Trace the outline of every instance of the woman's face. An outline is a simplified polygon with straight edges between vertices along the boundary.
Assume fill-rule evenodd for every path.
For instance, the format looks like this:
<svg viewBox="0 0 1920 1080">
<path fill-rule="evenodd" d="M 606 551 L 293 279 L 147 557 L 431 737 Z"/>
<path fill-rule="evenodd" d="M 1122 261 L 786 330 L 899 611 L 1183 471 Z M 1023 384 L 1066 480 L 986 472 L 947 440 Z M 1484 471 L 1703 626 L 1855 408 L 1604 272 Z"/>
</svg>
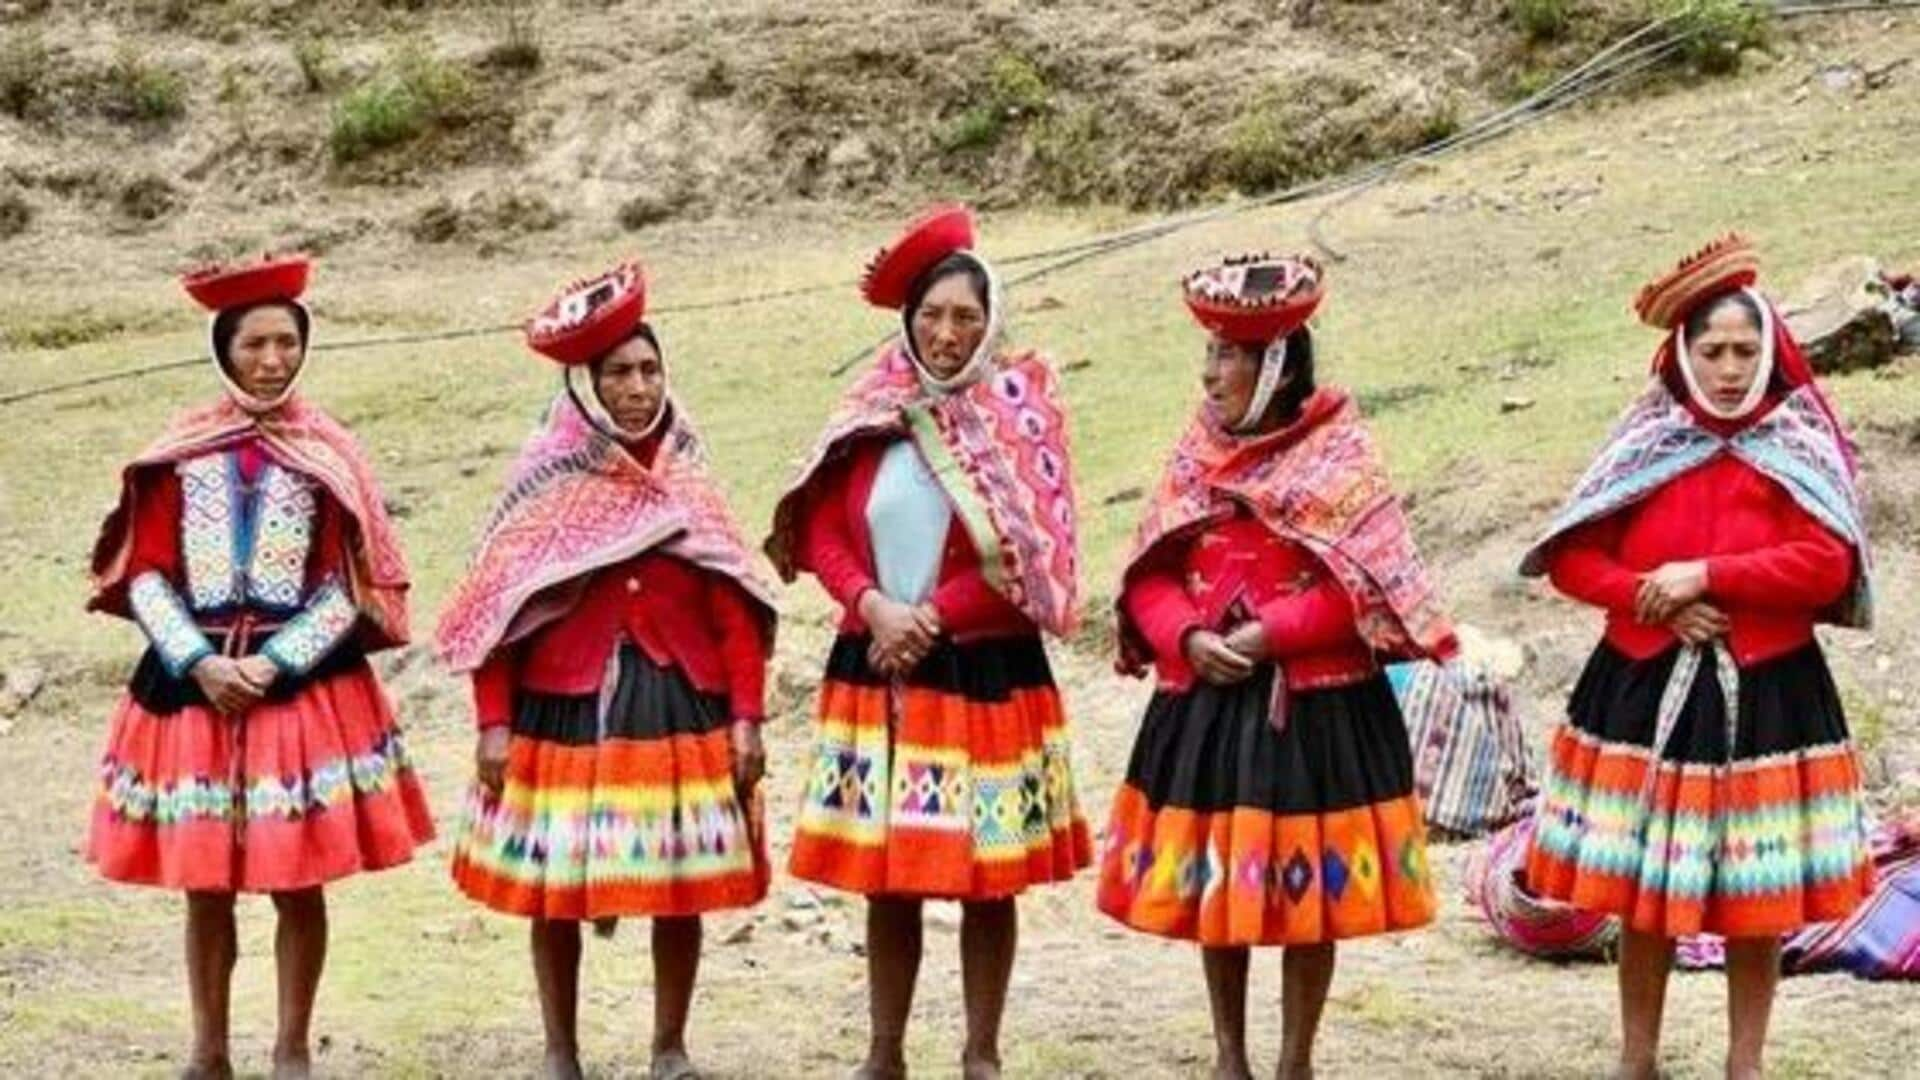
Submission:
<svg viewBox="0 0 1920 1080">
<path fill-rule="evenodd" d="M 304 349 L 298 324 L 292 311 L 281 305 L 270 305 L 251 310 L 240 319 L 227 350 L 228 366 L 233 380 L 245 394 L 261 401 L 274 401 L 284 393 L 304 363 Z"/>
<path fill-rule="evenodd" d="M 1713 406 L 1722 411 L 1734 410 L 1743 403 L 1756 377 L 1762 354 L 1761 335 L 1750 314 L 1738 303 L 1721 303 L 1710 315 L 1704 331 L 1689 339 L 1686 359 L 1695 383 Z"/>
<path fill-rule="evenodd" d="M 1256 391 L 1264 350 L 1258 347 L 1229 341 L 1216 336 L 1209 341 L 1202 370 L 1202 383 L 1209 406 L 1220 423 L 1227 428 L 1239 428 L 1244 422 Z M 1282 375 L 1282 388 L 1292 376 Z"/>
<path fill-rule="evenodd" d="M 930 288 L 914 313 L 911 326 L 915 351 L 921 362 L 936 379 L 948 379 L 960 372 L 978 349 L 987 332 L 988 314 L 982 300 L 975 292 L 969 274 L 953 273 L 944 277 Z"/>
<path fill-rule="evenodd" d="M 663 403 L 665 388 L 664 365 L 657 349 L 645 339 L 636 337 L 624 343 L 599 362 L 594 373 L 594 389 L 600 401 L 616 424 L 623 430 L 633 432 L 644 431 L 651 425 Z"/>
</svg>

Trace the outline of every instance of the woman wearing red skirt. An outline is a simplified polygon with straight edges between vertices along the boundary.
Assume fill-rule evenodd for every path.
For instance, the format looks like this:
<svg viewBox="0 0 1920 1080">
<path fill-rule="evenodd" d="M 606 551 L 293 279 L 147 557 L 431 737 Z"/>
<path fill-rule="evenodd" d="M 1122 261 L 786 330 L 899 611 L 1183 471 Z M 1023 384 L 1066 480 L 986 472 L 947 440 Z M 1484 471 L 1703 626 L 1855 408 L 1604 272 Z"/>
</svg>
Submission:
<svg viewBox="0 0 1920 1080">
<path fill-rule="evenodd" d="M 323 884 L 348 875 L 398 865 L 433 834 L 425 800 L 367 654 L 407 640 L 406 569 L 367 460 L 345 428 L 294 390 L 306 364 L 312 317 L 300 301 L 310 265 L 295 257 L 188 275 L 186 289 L 212 312 L 211 353 L 226 394 L 219 400 L 176 417 L 166 434 L 124 468 L 120 503 L 106 521 L 93 555 L 94 608 L 135 620 L 150 641 L 113 718 L 87 849 L 89 859 L 110 879 L 186 891 L 187 961 L 195 1033 L 188 1077 L 228 1077 L 229 986 L 236 955 L 235 894 L 268 893 L 278 910 L 279 1031 L 274 1050 L 274 1076 L 299 1077 L 308 1071 L 310 1018 L 328 943 Z"/>
<path fill-rule="evenodd" d="M 441 653 L 453 668 L 472 673 L 478 727 L 477 778 L 452 870 L 459 887 L 480 904 L 530 920 L 532 953 L 546 1035 L 546 1075 L 561 1080 L 581 1076 L 576 1027 L 582 920 L 650 917 L 656 1001 L 651 1073 L 655 1080 L 687 1080 L 697 1075 L 686 1054 L 685 1033 L 702 945 L 701 913 L 752 905 L 768 890 L 768 867 L 755 808 L 764 758 L 760 734 L 764 673 L 776 619 L 773 579 L 747 547 L 707 469 L 704 445 L 686 409 L 670 394 L 665 355 L 644 316 L 645 284 L 638 265 L 628 264 L 567 290 L 529 324 L 529 345 L 563 365 L 564 387 L 520 457 L 438 629 Z"/>
<path fill-rule="evenodd" d="M 1284 946 L 1281 1078 L 1309 1077 L 1314 1037 L 1334 971 L 1335 941 L 1422 926 L 1433 919 L 1435 904 L 1404 719 L 1381 669 L 1381 658 L 1444 657 L 1456 649 L 1373 443 L 1348 393 L 1315 383 L 1313 341 L 1306 324 L 1325 293 L 1319 267 L 1309 260 L 1255 255 L 1204 268 L 1185 279 L 1187 306 L 1210 335 L 1202 377 L 1207 399 L 1175 449 L 1127 559 L 1120 605 L 1123 672 L 1157 674 L 1157 689 L 1146 711 L 1104 838 L 1098 901 L 1102 910 L 1133 929 L 1201 945 L 1221 1080 L 1246 1077 L 1246 990 L 1252 946 Z"/>
<path fill-rule="evenodd" d="M 844 611 L 821 689 L 815 757 L 790 861 L 794 875 L 867 896 L 871 1042 L 862 1077 L 904 1076 L 903 1040 L 921 953 L 921 901 L 930 897 L 962 901 L 961 947 L 967 1015 L 963 1070 L 970 1079 L 999 1075 L 998 1033 L 1016 948 L 1015 897 L 1031 886 L 1065 880 L 1090 860 L 1090 843 L 1073 791 L 1066 721 L 1040 636 L 1071 629 L 1077 576 L 1073 500 L 1063 416 L 1052 369 L 1039 354 L 998 351 L 1005 306 L 990 266 L 974 252 L 970 212 L 954 206 L 929 213 L 875 260 L 862 287 L 868 301 L 902 312 L 902 331 L 851 389 L 777 511 L 768 550 L 784 573 L 811 572 Z"/>
<path fill-rule="evenodd" d="M 1779 968 L 1781 935 L 1811 922 L 1840 919 L 1861 902 L 1873 883 L 1856 763 L 1839 697 L 1812 628 L 1819 622 L 1865 627 L 1869 618 L 1868 550 L 1850 443 L 1782 319 L 1754 288 L 1758 258 L 1736 235 L 1712 244 L 1642 291 L 1635 306 L 1643 321 L 1665 333 L 1648 385 L 1627 411 L 1522 571 L 1549 575 L 1559 591 L 1606 612 L 1605 631 L 1572 693 L 1566 722 L 1557 730 L 1526 878 L 1539 895 L 1620 917 L 1621 1076 L 1654 1076 L 1666 985 L 1677 937 L 1709 931 L 1727 937 L 1730 1078 L 1757 1077 Z"/>
</svg>

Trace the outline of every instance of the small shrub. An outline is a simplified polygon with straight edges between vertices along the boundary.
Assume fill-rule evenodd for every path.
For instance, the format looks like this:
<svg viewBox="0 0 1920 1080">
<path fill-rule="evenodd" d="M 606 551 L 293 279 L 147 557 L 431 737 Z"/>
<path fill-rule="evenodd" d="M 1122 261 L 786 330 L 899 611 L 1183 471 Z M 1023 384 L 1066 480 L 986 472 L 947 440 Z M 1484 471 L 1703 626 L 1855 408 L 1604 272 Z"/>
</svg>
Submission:
<svg viewBox="0 0 1920 1080">
<path fill-rule="evenodd" d="M 537 70 L 543 62 L 543 52 L 538 40 L 531 3 L 526 0 L 500 0 L 500 18 L 501 40 L 487 51 L 484 61 L 490 66 L 524 73 Z"/>
<path fill-rule="evenodd" d="M 337 162 L 351 162 L 382 149 L 411 140 L 426 131 L 431 125 L 458 114 L 472 99 L 472 86 L 466 75 L 454 65 L 410 44 L 370 79 L 347 94 L 334 107 L 329 138 L 330 149 Z"/>
<path fill-rule="evenodd" d="M 1449 96 L 1435 106 L 1426 117 L 1420 132 L 1420 145 L 1426 145 L 1443 141 L 1459 133 L 1463 124 L 1460 105 L 1457 99 Z"/>
<path fill-rule="evenodd" d="M 988 147 L 997 142 L 1005 126 L 1004 114 L 990 105 L 976 105 L 964 111 L 945 125 L 938 136 L 940 147 L 943 151 L 951 153 Z"/>
<path fill-rule="evenodd" d="M 462 212 L 449 200 L 443 198 L 429 205 L 416 215 L 409 228 L 410 235 L 417 243 L 436 244 L 451 241 L 461 234 L 466 224 Z"/>
<path fill-rule="evenodd" d="M 33 216 L 33 208 L 20 193 L 8 191 L 0 194 L 0 242 L 24 233 L 30 227 Z"/>
<path fill-rule="evenodd" d="M 1102 194 L 1111 153 L 1103 110 L 1087 106 L 1044 117 L 1033 134 L 1035 161 L 1043 187 L 1054 197 L 1064 200 L 1084 200 Z"/>
<path fill-rule="evenodd" d="M 1533 97 L 1554 83 L 1559 77 L 1558 73 L 1548 67 L 1526 67 L 1513 73 L 1505 88 L 1506 97 L 1515 101 L 1525 100 Z"/>
<path fill-rule="evenodd" d="M 1029 61 L 1016 54 L 1007 53 L 997 57 L 990 66 L 984 84 L 975 90 L 973 103 L 947 122 L 936 137 L 941 150 L 951 153 L 986 148 L 998 142 L 1011 124 L 1044 114 L 1050 106 L 1051 92 L 1039 70 Z"/>
<path fill-rule="evenodd" d="M 991 65 L 988 78 L 989 103 L 1011 116 L 1030 115 L 1044 111 L 1049 103 L 1050 91 L 1041 73 L 1030 61 L 1016 54 L 1001 54 Z"/>
<path fill-rule="evenodd" d="M 122 48 L 104 75 L 101 106 L 108 116 L 125 121 L 147 124 L 166 123 L 185 113 L 185 85 L 180 76 L 162 67 L 150 63 L 132 46 Z"/>
<path fill-rule="evenodd" d="M 303 87 L 308 93 L 319 93 L 328 89 L 333 83 L 336 76 L 336 61 L 331 49 L 322 38 L 312 35 L 300 37 L 293 49 L 294 58 L 301 74 Z"/>
<path fill-rule="evenodd" d="M 1544 42 L 1559 38 L 1568 28 L 1570 17 L 1568 0 L 1507 0 L 1507 13 L 1521 32 L 1530 40 Z"/>
<path fill-rule="evenodd" d="M 0 46 L 0 110 L 20 119 L 26 119 L 35 114 L 43 102 L 51 67 L 49 53 L 39 33 L 22 33 L 10 35 Z"/>
<path fill-rule="evenodd" d="M 696 100 L 710 100 L 724 98 L 732 94 L 737 87 L 732 70 L 723 56 L 712 57 L 700 74 L 689 87 L 689 95 Z"/>
<path fill-rule="evenodd" d="M 681 216 L 689 207 L 693 200 L 691 192 L 683 188 L 664 191 L 643 191 L 624 202 L 617 211 L 617 220 L 625 230 L 637 230 Z"/>
<path fill-rule="evenodd" d="M 1257 101 L 1240 113 L 1228 127 L 1222 147 L 1222 166 L 1226 179 L 1245 192 L 1282 189 L 1306 171 L 1305 149 L 1298 141 L 1299 128 L 1287 110 L 1272 96 Z"/>
<path fill-rule="evenodd" d="M 116 200 L 117 208 L 126 220 L 138 223 L 152 223 L 172 213 L 178 206 L 178 193 L 172 184 L 162 177 L 150 174 L 135 179 L 122 188 Z"/>
<path fill-rule="evenodd" d="M 1739 69 L 1741 51 L 1766 44 L 1770 27 L 1765 6 L 1741 0 L 1657 0 L 1656 11 L 1675 18 L 1674 30 L 1683 36 L 1682 57 L 1699 70 L 1711 74 L 1727 74 Z"/>
</svg>

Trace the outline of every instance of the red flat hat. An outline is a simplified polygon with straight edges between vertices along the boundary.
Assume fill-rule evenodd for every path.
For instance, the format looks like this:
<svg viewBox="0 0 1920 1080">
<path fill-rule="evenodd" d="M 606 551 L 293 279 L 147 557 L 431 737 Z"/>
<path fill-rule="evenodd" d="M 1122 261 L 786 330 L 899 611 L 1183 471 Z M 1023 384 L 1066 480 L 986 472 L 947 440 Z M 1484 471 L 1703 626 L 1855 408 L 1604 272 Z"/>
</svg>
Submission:
<svg viewBox="0 0 1920 1080">
<path fill-rule="evenodd" d="M 1310 257 L 1272 256 L 1264 253 L 1236 256 L 1192 272 L 1182 279 L 1182 288 L 1187 307 L 1201 326 L 1229 341 L 1263 344 L 1284 336 L 1304 325 L 1317 309 L 1326 293 L 1320 265 Z"/>
<path fill-rule="evenodd" d="M 862 295 L 875 306 L 893 309 L 903 308 L 913 285 L 922 273 L 953 252 L 972 249 L 975 241 L 974 223 L 971 211 L 965 205 L 945 204 L 928 210 L 915 220 L 898 240 L 877 253 L 869 264 L 861 285 Z"/>
<path fill-rule="evenodd" d="M 1682 260 L 1670 271 L 1643 287 L 1634 299 L 1633 308 L 1642 321 L 1656 329 L 1669 330 L 1680 324 L 1700 302 L 1733 290 L 1752 286 L 1758 277 L 1758 255 L 1748 240 L 1738 233 L 1729 233 Z"/>
<path fill-rule="evenodd" d="M 181 283 L 192 299 L 213 312 L 271 301 L 297 300 L 304 292 L 309 279 L 311 260 L 303 254 L 268 255 L 258 262 L 244 265 L 210 264 L 193 269 L 182 275 Z"/>
<path fill-rule="evenodd" d="M 645 313 L 646 290 L 644 273 L 637 261 L 628 261 L 599 276 L 574 282 L 559 293 L 526 323 L 525 333 L 528 347 L 564 365 L 589 364 L 617 346 L 630 335 Z"/>
</svg>

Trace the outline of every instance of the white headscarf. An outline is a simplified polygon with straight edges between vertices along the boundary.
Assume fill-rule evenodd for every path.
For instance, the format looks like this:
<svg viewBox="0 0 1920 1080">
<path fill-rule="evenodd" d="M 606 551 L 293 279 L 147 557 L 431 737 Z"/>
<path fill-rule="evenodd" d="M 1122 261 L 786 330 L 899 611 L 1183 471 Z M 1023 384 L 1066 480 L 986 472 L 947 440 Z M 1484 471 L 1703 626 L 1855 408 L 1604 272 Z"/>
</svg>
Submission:
<svg viewBox="0 0 1920 1080">
<path fill-rule="evenodd" d="M 299 310 L 303 338 L 300 362 L 281 392 L 271 399 L 262 399 L 251 394 L 242 388 L 229 369 L 228 364 L 221 360 L 218 336 L 218 322 L 223 312 L 215 312 L 209 317 L 208 328 L 209 354 L 224 389 L 234 403 L 250 415 L 261 415 L 277 409 L 292 397 L 307 368 L 313 340 L 313 320 L 310 309 L 299 299 L 282 299 L 258 302 L 248 308 L 284 305 Z"/>
<path fill-rule="evenodd" d="M 923 387 L 935 394 L 951 393 L 979 381 L 987 372 L 1004 328 L 1004 306 L 1000 278 L 989 263 L 971 251 L 958 252 L 980 269 L 988 284 L 986 302 L 987 325 L 980 341 L 973 353 L 957 372 L 944 378 L 936 376 L 921 359 L 914 342 L 913 328 L 914 308 L 902 307 L 903 337 L 905 350 Z"/>
<path fill-rule="evenodd" d="M 1288 335 L 1282 335 L 1269 343 L 1263 352 L 1255 389 L 1244 414 L 1232 424 L 1231 431 L 1236 434 L 1251 433 L 1261 421 L 1280 387 L 1285 372 Z"/>
<path fill-rule="evenodd" d="M 669 374 L 664 347 L 659 340 L 658 331 L 648 326 L 660 361 L 662 376 L 662 390 L 654 415 L 643 429 L 634 431 L 619 424 L 600 398 L 592 371 L 593 364 L 567 364 L 563 371 L 563 378 L 570 397 L 590 423 L 604 433 L 621 441 L 636 442 L 646 439 L 659 430 L 669 412 Z M 615 351 L 633 340 L 648 340 L 637 333 L 615 345 Z"/>
<path fill-rule="evenodd" d="M 1675 326 L 1675 357 L 1688 392 L 1696 404 L 1709 415 L 1720 420 L 1733 421 L 1745 418 L 1761 403 L 1769 388 L 1775 367 L 1775 340 L 1772 309 L 1763 298 L 1751 288 L 1744 288 L 1739 291 L 1748 297 L 1759 314 L 1761 347 L 1760 359 L 1751 384 L 1741 402 L 1731 409 L 1721 409 L 1700 386 L 1691 365 L 1684 321 Z"/>
</svg>

